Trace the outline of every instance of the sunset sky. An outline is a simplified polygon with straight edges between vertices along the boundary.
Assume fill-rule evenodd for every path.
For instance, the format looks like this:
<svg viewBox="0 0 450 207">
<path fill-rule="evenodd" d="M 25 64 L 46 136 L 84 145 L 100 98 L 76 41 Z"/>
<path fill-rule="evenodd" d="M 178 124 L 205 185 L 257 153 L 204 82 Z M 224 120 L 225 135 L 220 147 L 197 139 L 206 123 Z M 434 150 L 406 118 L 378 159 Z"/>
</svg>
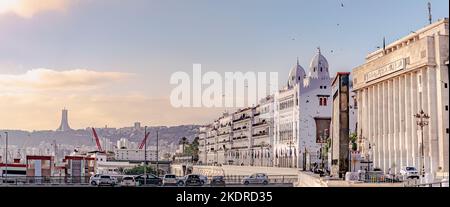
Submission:
<svg viewBox="0 0 450 207">
<path fill-rule="evenodd" d="M 178 70 L 192 73 L 192 64 L 201 63 L 203 71 L 216 71 L 222 74 L 229 71 L 256 71 L 279 72 L 280 84 L 285 82 L 290 68 L 295 64 L 298 56 L 302 66 L 308 71 L 309 62 L 316 52 L 316 47 L 320 46 L 323 54 L 328 60 L 332 76 L 338 71 L 349 71 L 363 62 L 366 55 L 381 45 L 384 35 L 387 42 L 392 42 L 427 24 L 427 0 L 319 0 L 287 0 L 283 1 L 255 0 L 242 1 L 190 0 L 13 0 L 0 0 L 0 129 L 20 129 L 31 130 L 54 129 L 58 127 L 61 108 L 68 108 L 71 128 L 99 127 L 107 125 L 113 127 L 131 126 L 133 122 L 140 121 L 147 125 L 207 124 L 225 110 L 221 108 L 206 109 L 172 108 L 169 102 L 170 91 L 176 86 L 169 84 L 170 75 Z M 448 16 L 448 0 L 432 0 L 434 20 Z"/>
</svg>

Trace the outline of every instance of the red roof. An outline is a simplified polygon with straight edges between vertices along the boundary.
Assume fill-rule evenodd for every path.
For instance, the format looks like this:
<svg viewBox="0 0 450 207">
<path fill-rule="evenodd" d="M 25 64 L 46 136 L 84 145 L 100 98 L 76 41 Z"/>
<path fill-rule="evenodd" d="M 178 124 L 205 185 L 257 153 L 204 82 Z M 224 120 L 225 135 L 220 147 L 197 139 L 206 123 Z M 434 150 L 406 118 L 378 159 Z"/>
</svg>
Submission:
<svg viewBox="0 0 450 207">
<path fill-rule="evenodd" d="M 27 160 L 52 160 L 53 156 L 41 156 L 27 155 Z"/>
<path fill-rule="evenodd" d="M 5 166 L 12 167 L 26 167 L 26 164 L 22 164 L 12 163 L 7 164 L 3 163 L 0 163 L 0 167 L 7 167 Z"/>
</svg>

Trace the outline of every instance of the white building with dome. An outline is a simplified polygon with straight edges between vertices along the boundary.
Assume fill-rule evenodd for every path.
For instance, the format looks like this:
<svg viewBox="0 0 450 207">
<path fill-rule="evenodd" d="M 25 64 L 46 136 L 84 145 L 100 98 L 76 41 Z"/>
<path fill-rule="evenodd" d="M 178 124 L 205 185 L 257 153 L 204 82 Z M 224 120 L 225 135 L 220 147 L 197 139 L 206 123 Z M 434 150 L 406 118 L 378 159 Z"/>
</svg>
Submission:
<svg viewBox="0 0 450 207">
<path fill-rule="evenodd" d="M 202 127 L 198 134 L 199 140 L 199 163 L 209 165 L 227 165 L 272 166 L 276 167 L 308 169 L 314 163 L 321 163 L 321 149 L 329 136 L 332 111 L 331 83 L 333 79 L 329 74 L 329 67 L 327 59 L 323 56 L 318 48 L 316 55 L 311 60 L 308 73 L 304 70 L 299 61 L 291 68 L 287 83 L 284 88 L 262 100 L 256 106 L 238 110 L 232 113 L 227 113 L 210 124 Z M 355 115 L 354 110 L 350 109 L 350 132 L 355 132 Z M 354 102 L 350 100 L 350 108 Z"/>
<path fill-rule="evenodd" d="M 290 70 L 288 81 L 286 87 L 278 92 L 275 96 L 274 127 L 273 147 L 274 161 L 274 166 L 279 167 L 301 168 L 306 167 L 313 163 L 319 163 L 322 144 L 329 135 L 329 130 L 331 119 L 332 102 L 331 101 L 331 83 L 332 79 L 329 74 L 329 67 L 327 59 L 323 56 L 318 48 L 317 53 L 311 60 L 308 73 L 300 65 L 298 59 L 296 65 Z"/>
</svg>

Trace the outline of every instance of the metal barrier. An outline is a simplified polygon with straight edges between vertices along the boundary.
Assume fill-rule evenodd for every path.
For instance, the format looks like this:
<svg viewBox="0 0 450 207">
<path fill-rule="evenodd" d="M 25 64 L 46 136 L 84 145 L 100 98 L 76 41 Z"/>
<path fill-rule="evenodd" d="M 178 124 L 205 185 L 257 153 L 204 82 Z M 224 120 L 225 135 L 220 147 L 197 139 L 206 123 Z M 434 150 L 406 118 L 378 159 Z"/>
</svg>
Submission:
<svg viewBox="0 0 450 207">
<path fill-rule="evenodd" d="M 436 182 L 424 183 L 420 183 L 420 181 L 419 179 L 415 179 L 413 180 L 406 180 L 404 183 L 404 187 L 449 187 L 449 181 L 447 180 L 440 181 Z"/>
<path fill-rule="evenodd" d="M 298 180 L 298 175 L 267 175 L 269 183 L 274 184 L 289 184 L 296 183 Z M 227 184 L 242 184 L 242 180 L 248 176 L 240 175 L 226 175 L 225 174 L 224 179 Z M 208 181 L 209 180 L 213 178 L 208 177 Z"/>
<path fill-rule="evenodd" d="M 13 177 L 0 177 L 0 186 L 9 185 L 76 185 L 88 185 L 89 183 L 89 177 L 84 176 L 80 177 L 58 176 L 15 176 Z"/>
<path fill-rule="evenodd" d="M 362 181 L 366 183 L 398 183 L 402 182 L 401 176 L 397 175 L 387 175 L 383 173 L 375 172 L 370 172 L 362 174 L 360 181 Z"/>
</svg>

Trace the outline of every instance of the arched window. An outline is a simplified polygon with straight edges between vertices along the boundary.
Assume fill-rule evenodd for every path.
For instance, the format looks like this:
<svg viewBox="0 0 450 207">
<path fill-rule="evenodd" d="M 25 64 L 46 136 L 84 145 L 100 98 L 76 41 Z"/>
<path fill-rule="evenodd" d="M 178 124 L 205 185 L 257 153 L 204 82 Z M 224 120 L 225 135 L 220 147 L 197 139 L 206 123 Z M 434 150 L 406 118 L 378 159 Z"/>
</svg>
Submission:
<svg viewBox="0 0 450 207">
<path fill-rule="evenodd" d="M 320 67 L 320 72 L 322 72 L 322 67 Z"/>
</svg>

